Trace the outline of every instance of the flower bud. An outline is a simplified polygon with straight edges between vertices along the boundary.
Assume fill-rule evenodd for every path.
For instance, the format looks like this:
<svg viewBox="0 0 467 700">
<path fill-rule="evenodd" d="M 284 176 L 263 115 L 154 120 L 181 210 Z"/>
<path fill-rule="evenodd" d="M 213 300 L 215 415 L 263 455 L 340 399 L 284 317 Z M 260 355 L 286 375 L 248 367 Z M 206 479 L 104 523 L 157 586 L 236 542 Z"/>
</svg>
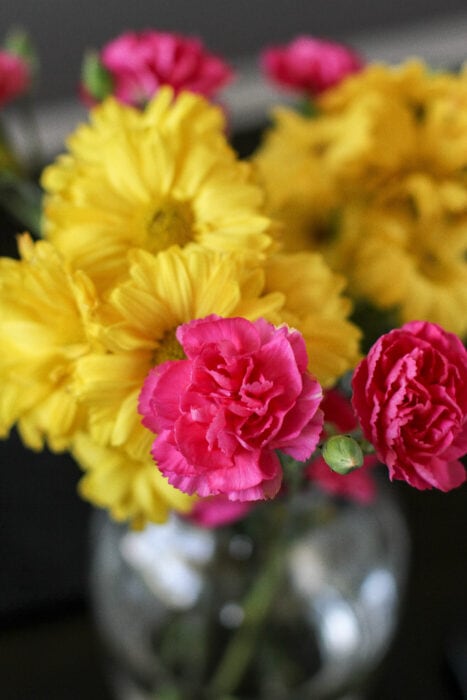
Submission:
<svg viewBox="0 0 467 700">
<path fill-rule="evenodd" d="M 322 454 L 325 461 L 332 470 L 342 475 L 344 475 L 362 466 L 364 459 L 362 449 L 356 440 L 347 435 L 336 435 L 329 438 L 322 447 Z"/>
</svg>

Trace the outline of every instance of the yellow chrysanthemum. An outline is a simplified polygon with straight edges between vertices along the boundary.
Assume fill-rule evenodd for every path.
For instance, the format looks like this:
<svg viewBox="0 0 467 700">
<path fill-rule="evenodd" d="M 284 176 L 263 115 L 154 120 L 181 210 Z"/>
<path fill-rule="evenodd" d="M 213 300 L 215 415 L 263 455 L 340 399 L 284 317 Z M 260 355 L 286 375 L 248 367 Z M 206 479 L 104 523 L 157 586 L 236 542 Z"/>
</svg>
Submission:
<svg viewBox="0 0 467 700">
<path fill-rule="evenodd" d="M 24 444 L 34 449 L 42 449 L 45 440 L 52 450 L 59 451 L 67 448 L 74 433 L 82 426 L 85 416 L 73 393 L 74 377 L 76 362 L 90 350 L 92 344 L 89 338 L 88 327 L 96 302 L 93 287 L 84 274 L 69 272 L 52 246 L 46 242 L 33 243 L 28 234 L 19 237 L 20 260 L 0 258 L 0 381 L 2 388 L 0 396 L 0 436 L 5 437 L 16 422 Z"/>
<path fill-rule="evenodd" d="M 285 296 L 285 302 L 280 314 L 282 321 L 299 330 L 304 337 L 307 347 L 310 369 L 323 386 L 330 386 L 347 371 L 355 366 L 360 357 L 359 348 L 361 333 L 359 329 L 347 319 L 353 307 L 350 300 L 341 295 L 346 283 L 345 278 L 332 272 L 325 262 L 321 255 L 307 252 L 288 254 L 275 254 L 266 262 L 266 291 L 274 290 L 282 292 Z"/>
<path fill-rule="evenodd" d="M 154 436 L 147 431 L 144 457 L 138 460 L 128 454 L 124 447 L 105 447 L 95 442 L 88 433 L 79 433 L 75 436 L 71 452 L 85 472 L 79 484 L 79 491 L 83 497 L 99 507 L 108 508 L 111 515 L 116 521 L 129 521 L 134 529 L 142 529 L 148 520 L 156 523 L 165 522 L 171 510 L 186 514 L 192 509 L 194 499 L 170 485 L 155 466 L 150 453 L 150 447 Z"/>
<path fill-rule="evenodd" d="M 398 308 L 401 322 L 417 319 L 425 319 L 439 324 L 450 331 L 463 335 L 467 330 L 467 266 L 465 256 L 467 248 L 467 191 L 454 182 L 435 182 L 423 174 L 409 177 L 385 192 L 387 199 L 365 204 L 357 203 L 346 208 L 341 223 L 341 235 L 335 249 L 335 265 L 347 272 L 354 295 L 368 298 L 383 309 Z"/>
<path fill-rule="evenodd" d="M 320 148 L 318 135 L 310 126 L 310 120 L 289 109 L 279 108 L 274 112 L 275 126 L 267 132 L 264 142 L 253 158 L 256 178 L 266 192 L 266 208 L 270 215 L 282 222 L 284 227 L 282 245 L 285 250 L 292 252 L 312 247 L 314 240 L 319 246 L 321 229 L 327 231 L 328 223 L 337 201 L 334 183 L 328 173 L 322 167 L 318 156 Z"/>
<path fill-rule="evenodd" d="M 318 115 L 311 120 L 286 110 L 278 111 L 277 120 L 255 158 L 259 178 L 266 190 L 269 212 L 282 221 L 285 250 L 310 249 L 321 251 L 332 267 L 350 279 L 352 292 L 383 308 L 395 307 L 402 321 L 418 318 L 436 322 L 461 335 L 467 333 L 467 316 L 464 312 L 467 286 L 467 117 L 462 105 L 467 104 L 467 71 L 457 75 L 431 72 L 422 62 L 413 61 L 398 67 L 375 65 L 349 78 L 320 97 Z"/>
<path fill-rule="evenodd" d="M 153 497 L 160 489 L 159 476 L 156 484 L 153 479 L 154 465 L 151 470 L 150 445 L 153 436 L 141 424 L 137 409 L 138 396 L 145 378 L 151 367 L 164 361 L 181 357 L 181 349 L 175 338 L 175 330 L 182 323 L 214 313 L 223 316 L 241 316 L 251 319 L 276 316 L 285 299 L 280 292 L 264 293 L 264 271 L 258 267 L 248 270 L 237 256 L 218 253 L 200 248 L 182 249 L 173 247 L 155 256 L 143 250 L 133 250 L 130 254 L 129 276 L 112 290 L 107 303 L 100 314 L 98 336 L 104 348 L 81 358 L 78 369 L 79 395 L 89 410 L 89 435 L 77 439 L 72 451 L 88 471 L 81 490 L 94 501 L 106 506 L 118 518 L 130 518 L 139 525 L 148 520 L 159 521 L 163 516 L 160 502 Z M 99 449 L 101 459 L 97 464 L 91 455 Z"/>
<path fill-rule="evenodd" d="M 250 259 L 262 258 L 271 245 L 271 222 L 263 213 L 263 191 L 252 182 L 249 164 L 240 162 L 225 138 L 223 112 L 199 96 L 184 92 L 175 99 L 170 88 L 163 88 L 143 112 L 109 99 L 93 110 L 90 124 L 81 126 L 68 141 L 69 152 L 45 170 L 42 180 L 46 193 L 44 209 L 44 228 L 47 236 L 74 266 L 86 271 L 100 289 L 109 288 L 126 269 L 126 251 L 133 246 L 156 253 L 173 245 L 187 246 L 198 244 L 214 250 L 233 251 Z"/>
</svg>

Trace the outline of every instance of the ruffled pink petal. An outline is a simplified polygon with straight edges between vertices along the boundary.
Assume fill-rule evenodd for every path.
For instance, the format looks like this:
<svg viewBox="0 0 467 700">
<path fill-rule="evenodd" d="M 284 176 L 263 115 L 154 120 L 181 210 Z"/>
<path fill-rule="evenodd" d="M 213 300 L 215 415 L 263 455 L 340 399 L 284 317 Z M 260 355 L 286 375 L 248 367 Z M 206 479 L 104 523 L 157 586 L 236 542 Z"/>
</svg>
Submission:
<svg viewBox="0 0 467 700">
<path fill-rule="evenodd" d="M 179 398 L 189 381 L 190 377 L 190 364 L 186 361 L 168 361 L 152 369 L 148 375 L 141 390 L 138 403 L 138 411 L 143 416 L 142 423 L 153 432 L 157 433 L 166 428 L 170 428 L 180 415 Z"/>
<path fill-rule="evenodd" d="M 197 319 L 178 327 L 176 334 L 177 339 L 182 346 L 188 358 L 194 360 L 207 345 L 218 345 L 222 348 L 228 348 L 230 342 L 232 349 L 229 353 L 235 352 L 250 353 L 258 349 L 260 344 L 258 333 L 250 322 L 243 318 L 222 318 L 212 315 L 202 319 Z"/>
</svg>

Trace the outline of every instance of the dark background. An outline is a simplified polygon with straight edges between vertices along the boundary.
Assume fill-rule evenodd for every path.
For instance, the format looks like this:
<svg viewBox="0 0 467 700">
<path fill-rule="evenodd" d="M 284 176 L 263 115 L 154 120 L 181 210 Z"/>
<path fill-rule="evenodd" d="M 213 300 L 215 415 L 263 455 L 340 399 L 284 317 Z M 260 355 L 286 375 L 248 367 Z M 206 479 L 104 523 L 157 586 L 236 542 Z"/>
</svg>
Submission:
<svg viewBox="0 0 467 700">
<path fill-rule="evenodd" d="M 88 525 L 92 509 L 75 494 L 80 471 L 68 456 L 26 452 L 15 434 L 0 446 L 0 700 L 109 700 L 98 641 L 86 596 L 89 546 Z M 20 23 L 33 34 L 41 59 L 43 76 L 37 95 L 44 101 L 74 96 L 84 47 L 97 47 L 127 28 L 160 28 L 200 35 L 211 49 L 233 59 L 246 55 L 253 56 L 265 43 L 282 42 L 304 32 L 341 39 L 358 34 L 386 31 L 389 37 L 408 22 L 442 19 L 450 13 L 467 10 L 464 0 L 416 0 L 393 3 L 335 0 L 329 3 L 255 0 L 221 1 L 111 2 L 52 0 L 0 0 L 0 32 Z M 388 656 L 376 678 L 368 700 L 459 700 L 467 697 L 467 606 L 466 487 L 449 494 L 418 493 L 401 484 L 392 485 L 405 513 L 412 544 L 411 568 L 400 627 Z M 10 220 L 0 228 L 0 255 L 13 254 L 16 224 Z M 255 134 L 242 134 L 238 141 L 244 152 L 255 139 Z"/>
<path fill-rule="evenodd" d="M 428 21 L 435 22 L 459 13 L 464 20 L 467 9 L 465 0 L 397 0 L 388 3 L 369 0 L 216 0 L 40 0 L 0 0 L 0 34 L 13 25 L 21 25 L 31 33 L 41 59 L 43 76 L 39 89 L 39 98 L 61 98 L 73 94 L 78 80 L 80 63 L 85 48 L 96 48 L 126 29 L 159 28 L 200 36 L 211 50 L 231 59 L 257 55 L 259 48 L 270 43 L 287 41 L 301 32 L 343 40 L 354 37 L 371 38 L 372 34 L 384 32 L 395 37 L 403 27 L 409 24 L 420 25 Z M 449 40 L 448 33 L 440 25 L 437 41 Z"/>
</svg>

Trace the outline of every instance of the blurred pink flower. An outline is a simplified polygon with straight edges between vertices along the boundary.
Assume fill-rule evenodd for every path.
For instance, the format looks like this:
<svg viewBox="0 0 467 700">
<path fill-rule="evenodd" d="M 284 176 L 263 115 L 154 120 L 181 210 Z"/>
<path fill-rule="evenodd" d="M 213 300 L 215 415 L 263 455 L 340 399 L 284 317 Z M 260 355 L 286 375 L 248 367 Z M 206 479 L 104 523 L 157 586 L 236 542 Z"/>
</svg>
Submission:
<svg viewBox="0 0 467 700">
<path fill-rule="evenodd" d="M 25 60 L 18 56 L 4 50 L 0 50 L 0 108 L 24 92 L 29 88 L 31 80 L 30 70 Z"/>
<path fill-rule="evenodd" d="M 358 366 L 353 377 L 353 404 L 365 436 L 373 445 L 380 460 L 387 465 L 391 479 L 400 479 L 419 489 L 436 488 L 447 492 L 466 481 L 466 470 L 459 460 L 467 451 L 467 352 L 458 337 L 433 323 L 415 321 L 381 336 Z"/>
<path fill-rule="evenodd" d="M 246 516 L 254 507 L 254 503 L 247 501 L 230 501 L 226 495 L 217 495 L 198 500 L 195 504 L 187 519 L 202 527 L 214 528 L 230 524 Z"/>
<path fill-rule="evenodd" d="M 174 33 L 147 30 L 140 32 L 128 32 L 108 43 L 102 50 L 100 56 L 102 64 L 109 72 L 113 82 L 113 95 L 122 102 L 138 106 L 145 104 L 163 84 L 172 86 L 176 94 L 182 90 L 188 90 L 210 98 L 232 79 L 232 70 L 221 58 L 207 52 L 202 43 L 198 39 Z"/>
<path fill-rule="evenodd" d="M 314 96 L 342 81 L 345 77 L 362 69 L 364 63 L 362 58 L 355 52 L 344 45 L 307 36 L 299 36 L 287 45 L 270 47 L 264 50 L 260 58 L 263 71 L 274 82 L 283 87 L 297 91 L 304 92 L 310 96 Z"/>
<path fill-rule="evenodd" d="M 376 487 L 372 472 L 372 468 L 377 462 L 376 458 L 372 455 L 365 457 L 363 466 L 345 475 L 338 474 L 328 466 L 322 456 L 318 456 L 310 462 L 306 469 L 306 476 L 323 491 L 332 495 L 363 503 L 370 503 L 376 496 Z M 357 419 L 350 403 L 339 391 L 332 389 L 325 392 L 321 407 L 324 413 L 324 424 L 331 423 L 341 433 L 351 433 L 357 426 Z"/>
<path fill-rule="evenodd" d="M 224 494 L 231 500 L 251 501 L 274 497 L 281 486 L 282 470 L 276 449 L 300 461 L 308 459 L 316 446 L 321 432 L 323 417 L 319 407 L 322 397 L 321 385 L 307 372 L 307 355 L 302 335 L 285 327 L 276 328 L 262 319 L 253 323 L 243 318 L 209 317 L 179 326 L 177 338 L 187 356 L 186 360 L 166 362 L 151 370 L 140 393 L 139 408 L 145 426 L 158 435 L 151 451 L 160 470 L 172 485 L 189 494 L 195 493 L 201 497 Z"/>
</svg>

